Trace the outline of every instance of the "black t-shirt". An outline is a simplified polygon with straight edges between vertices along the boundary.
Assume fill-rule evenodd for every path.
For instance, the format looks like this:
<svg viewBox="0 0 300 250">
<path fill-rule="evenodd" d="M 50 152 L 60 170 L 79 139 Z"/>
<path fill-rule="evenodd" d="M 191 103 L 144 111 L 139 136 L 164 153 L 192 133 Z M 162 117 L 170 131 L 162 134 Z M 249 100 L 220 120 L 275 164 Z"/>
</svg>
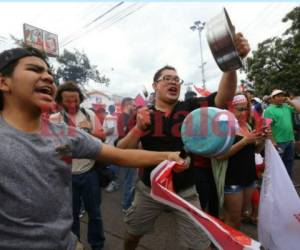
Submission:
<svg viewBox="0 0 300 250">
<path fill-rule="evenodd" d="M 234 155 L 229 158 L 228 161 L 228 167 L 226 172 L 225 185 L 248 185 L 255 181 L 256 177 L 255 151 L 255 145 L 253 144 L 248 144 L 244 147 Z M 235 139 L 235 143 L 241 140 L 242 138 L 241 136 L 237 135 Z"/>
<path fill-rule="evenodd" d="M 190 99 L 182 102 L 178 102 L 171 113 L 172 114 L 167 115 L 163 112 L 159 111 L 152 107 L 153 113 L 151 113 L 151 124 L 149 127 L 149 132 L 145 135 L 141 137 L 141 143 L 144 149 L 155 151 L 179 151 L 183 150 L 183 144 L 180 133 L 183 120 L 184 120 L 188 113 L 200 107 L 215 106 L 214 100 L 217 93 L 210 95 L 211 96 Z M 180 173 L 173 172 L 173 182 L 175 191 L 182 190 L 195 184 L 195 177 L 192 165 L 190 168 Z M 139 175 L 144 184 L 150 187 L 150 175 L 155 166 L 152 168 L 139 169 Z"/>
</svg>

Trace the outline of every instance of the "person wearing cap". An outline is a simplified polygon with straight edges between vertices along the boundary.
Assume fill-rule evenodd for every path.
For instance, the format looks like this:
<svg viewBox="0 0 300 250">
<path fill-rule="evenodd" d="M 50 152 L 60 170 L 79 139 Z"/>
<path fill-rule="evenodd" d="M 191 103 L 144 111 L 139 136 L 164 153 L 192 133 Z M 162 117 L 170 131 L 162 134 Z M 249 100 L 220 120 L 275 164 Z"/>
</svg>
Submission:
<svg viewBox="0 0 300 250">
<path fill-rule="evenodd" d="M 234 143 L 228 152 L 221 156 L 218 156 L 217 159 L 222 160 L 227 160 L 227 167 L 225 179 L 224 198 L 225 223 L 237 229 L 239 229 L 241 225 L 241 216 L 249 217 L 249 209 L 251 206 L 251 198 L 256 186 L 256 174 L 255 153 L 259 153 L 264 147 L 264 141 L 267 137 L 262 132 L 253 130 L 249 123 L 249 118 L 252 112 L 250 108 L 250 102 L 245 94 L 236 94 L 233 99 L 231 112 L 236 116 L 239 128 L 236 134 Z"/>
<path fill-rule="evenodd" d="M 255 97 L 251 99 L 252 109 L 252 111 L 256 112 L 260 115 L 262 115 L 263 111 L 262 106 L 262 100 L 260 98 L 256 97 Z"/>
<path fill-rule="evenodd" d="M 247 88 L 243 91 L 243 95 L 244 93 L 248 99 L 248 100 L 252 100 L 255 96 L 254 93 L 254 89 L 249 87 Z"/>
<path fill-rule="evenodd" d="M 215 106 L 223 108 L 231 101 L 235 93 L 237 80 L 235 71 L 225 72 L 221 79 L 218 92 L 206 97 L 193 98 L 185 101 L 179 101 L 181 86 L 183 82 L 178 75 L 177 70 L 171 66 L 167 65 L 158 70 L 154 74 L 152 86 L 155 91 L 155 101 L 152 107 L 145 107 L 138 110 L 135 124 L 126 136 L 117 143 L 117 146 L 121 148 L 137 148 L 141 145 L 144 149 L 155 150 L 183 150 L 183 144 L 180 134 L 180 129 L 184 119 L 188 113 L 202 106 Z M 145 171 L 139 171 L 139 180 L 136 185 L 135 197 L 131 207 L 125 215 L 125 220 L 127 228 L 124 245 L 124 250 L 131 250 L 136 249 L 141 238 L 146 234 L 152 231 L 156 220 L 161 213 L 167 209 L 174 217 L 177 222 L 177 230 L 180 246 L 184 249 L 211 249 L 209 240 L 204 231 L 198 228 L 188 216 L 181 212 L 164 205 L 159 202 L 154 200 L 150 195 L 151 185 L 150 178 L 151 172 L 155 166 Z M 173 173 L 173 184 L 175 192 L 180 196 L 195 206 L 200 208 L 200 204 L 195 185 L 195 177 L 192 168 L 181 173 Z M 244 58 L 250 50 L 248 42 L 241 33 L 237 33 L 235 39 L 239 54 Z"/>
<path fill-rule="evenodd" d="M 300 104 L 294 101 L 287 97 L 285 92 L 278 89 L 274 89 L 271 94 L 271 100 L 272 104 L 270 104 L 264 113 L 264 117 L 272 119 L 271 127 L 273 136 L 275 141 L 281 152 L 281 157 L 288 173 L 291 178 L 293 177 L 293 173 L 294 149 L 294 134 L 292 116 L 294 112 L 300 112 Z"/>
<path fill-rule="evenodd" d="M 153 152 L 137 150 L 121 150 L 102 143 L 100 140 L 77 128 L 69 127 L 64 124 L 53 124 L 41 113 L 48 110 L 49 106 L 53 104 L 56 88 L 50 68 L 44 56 L 34 48 L 15 48 L 0 53 L 0 132 L 1 138 L 0 157 L 1 161 L 0 168 L 1 177 L 0 182 L 0 249 L 11 250 L 27 249 L 36 250 L 67 250 L 82 249 L 71 229 L 72 225 L 72 195 L 71 168 L 72 158 L 87 158 L 110 162 L 116 164 L 137 167 L 155 165 L 166 159 L 176 160 L 183 170 L 188 167 L 176 152 Z"/>
</svg>

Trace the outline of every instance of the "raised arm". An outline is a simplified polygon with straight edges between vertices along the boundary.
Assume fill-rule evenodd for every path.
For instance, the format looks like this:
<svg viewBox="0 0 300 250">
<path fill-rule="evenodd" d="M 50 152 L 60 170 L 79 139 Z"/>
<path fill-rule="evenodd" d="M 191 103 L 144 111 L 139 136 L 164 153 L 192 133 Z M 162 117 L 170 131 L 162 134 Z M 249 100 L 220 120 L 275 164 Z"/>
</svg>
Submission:
<svg viewBox="0 0 300 250">
<path fill-rule="evenodd" d="M 99 153 L 96 159 L 102 162 L 106 162 L 114 164 L 120 166 L 128 166 L 137 168 L 144 167 L 152 167 L 160 163 L 165 160 L 169 160 L 176 161 L 178 165 L 182 165 L 182 171 L 188 167 L 183 159 L 179 156 L 179 152 L 159 152 L 142 150 L 130 149 L 119 149 L 106 144 L 103 144 Z"/>
<path fill-rule="evenodd" d="M 224 108 L 227 107 L 228 103 L 232 100 L 236 90 L 237 84 L 237 78 L 236 71 L 229 71 L 231 72 L 227 72 L 223 73 L 221 80 L 219 85 L 218 92 L 215 98 L 215 102 L 216 106 L 220 108 Z M 235 36 L 235 43 L 237 50 L 239 54 L 242 58 L 246 57 L 250 50 L 250 47 L 247 40 L 243 37 L 242 33 L 237 33 Z"/>
<path fill-rule="evenodd" d="M 237 153 L 248 144 L 256 144 L 256 142 L 261 140 L 262 138 L 262 136 L 260 132 L 252 131 L 249 135 L 244 137 L 239 141 L 237 143 L 233 144 L 229 151 L 223 155 L 216 157 L 216 159 L 221 160 L 225 160 L 229 158 Z M 256 149 L 256 153 L 258 150 L 259 149 Z M 263 141 L 262 143 L 264 143 Z"/>
<path fill-rule="evenodd" d="M 130 130 L 125 137 L 124 137 L 117 142 L 116 147 L 126 149 L 134 149 L 138 148 L 139 143 L 141 134 L 142 134 L 142 131 L 135 126 L 135 127 Z"/>
<path fill-rule="evenodd" d="M 289 98 L 287 98 L 286 101 L 288 104 L 295 108 L 296 112 L 299 113 L 300 113 L 300 103 L 294 100 L 292 100 Z"/>
</svg>

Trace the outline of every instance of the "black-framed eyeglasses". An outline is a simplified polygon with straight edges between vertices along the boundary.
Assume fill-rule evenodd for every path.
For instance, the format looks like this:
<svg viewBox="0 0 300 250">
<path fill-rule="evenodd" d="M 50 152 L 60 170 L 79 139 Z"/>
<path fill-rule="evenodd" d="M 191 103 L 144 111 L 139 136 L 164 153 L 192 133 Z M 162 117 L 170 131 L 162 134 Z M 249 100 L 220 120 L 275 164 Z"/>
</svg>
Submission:
<svg viewBox="0 0 300 250">
<path fill-rule="evenodd" d="M 171 81 L 175 82 L 175 83 L 180 85 L 183 84 L 184 81 L 177 76 L 174 76 L 167 75 L 160 77 L 156 82 L 162 81 L 167 82 L 171 82 Z"/>
</svg>

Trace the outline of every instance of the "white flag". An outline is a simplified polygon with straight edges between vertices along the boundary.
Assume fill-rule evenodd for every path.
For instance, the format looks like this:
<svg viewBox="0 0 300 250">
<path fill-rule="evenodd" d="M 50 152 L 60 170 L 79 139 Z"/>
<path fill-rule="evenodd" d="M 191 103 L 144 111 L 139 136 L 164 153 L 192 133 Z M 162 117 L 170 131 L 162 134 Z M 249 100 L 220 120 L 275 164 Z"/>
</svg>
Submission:
<svg viewBox="0 0 300 250">
<path fill-rule="evenodd" d="M 259 211 L 258 232 L 259 240 L 266 250 L 300 250 L 300 200 L 292 182 L 280 157 L 270 140 L 266 140 L 265 157 L 265 171 L 261 190 Z"/>
</svg>

